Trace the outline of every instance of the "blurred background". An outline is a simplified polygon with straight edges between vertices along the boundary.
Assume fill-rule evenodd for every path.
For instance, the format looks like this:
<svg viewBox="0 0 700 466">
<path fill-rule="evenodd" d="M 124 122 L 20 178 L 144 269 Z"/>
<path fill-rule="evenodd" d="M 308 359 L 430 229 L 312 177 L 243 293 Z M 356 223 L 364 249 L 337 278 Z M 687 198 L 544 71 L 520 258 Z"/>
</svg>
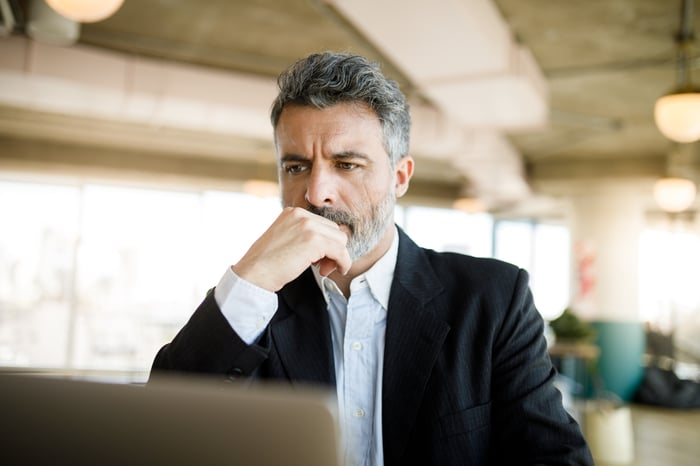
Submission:
<svg viewBox="0 0 700 466">
<path fill-rule="evenodd" d="M 700 180 L 700 114 L 691 78 L 698 63 L 692 33 L 699 23 L 691 2 L 648 0 L 593 0 L 582 2 L 535 0 L 456 0 L 392 2 L 385 0 L 117 0 L 100 12 L 62 12 L 60 1 L 0 0 L 0 366 L 81 371 L 119 371 L 143 379 L 158 348 L 173 337 L 205 294 L 280 212 L 269 115 L 277 73 L 308 53 L 331 49 L 360 53 L 380 63 L 407 95 L 412 111 L 411 152 L 416 161 L 416 176 L 396 212 L 397 222 L 423 247 L 501 258 L 529 270 L 537 306 L 547 322 L 555 320 L 567 309 L 583 322 L 596 326 L 601 362 L 622 343 L 630 355 L 621 363 L 635 369 L 616 394 L 628 399 L 640 381 L 649 330 L 668 339 L 675 370 L 693 378 L 700 356 L 700 224 L 695 187 Z M 680 116 L 661 108 L 657 98 L 688 97 Z M 586 359 L 586 355 L 560 344 L 558 356 Z M 628 341 L 616 329 L 620 325 L 633 335 Z"/>
</svg>

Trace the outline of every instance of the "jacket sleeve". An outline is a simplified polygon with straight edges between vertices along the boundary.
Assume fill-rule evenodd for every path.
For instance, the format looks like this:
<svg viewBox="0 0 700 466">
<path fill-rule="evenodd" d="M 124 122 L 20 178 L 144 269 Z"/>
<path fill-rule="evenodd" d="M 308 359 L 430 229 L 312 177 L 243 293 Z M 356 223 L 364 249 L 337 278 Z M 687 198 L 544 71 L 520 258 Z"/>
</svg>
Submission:
<svg viewBox="0 0 700 466">
<path fill-rule="evenodd" d="M 185 325 L 170 343 L 162 347 L 156 356 L 151 369 L 151 380 L 157 372 L 169 371 L 208 374 L 221 374 L 233 379 L 251 374 L 266 360 L 269 350 L 262 344 L 247 345 L 234 331 L 221 312 L 216 302 L 212 289 Z M 267 337 L 260 340 L 267 341 Z"/>
<path fill-rule="evenodd" d="M 563 409 L 561 394 L 552 383 L 556 373 L 551 363 L 543 336 L 543 320 L 534 305 L 532 296 L 528 286 L 528 277 L 526 271 L 520 270 L 516 280 L 509 309 L 504 316 L 494 342 L 493 353 L 494 429 L 494 440 L 491 464 L 566 465 L 594 465 L 591 455 L 577 422 Z"/>
</svg>

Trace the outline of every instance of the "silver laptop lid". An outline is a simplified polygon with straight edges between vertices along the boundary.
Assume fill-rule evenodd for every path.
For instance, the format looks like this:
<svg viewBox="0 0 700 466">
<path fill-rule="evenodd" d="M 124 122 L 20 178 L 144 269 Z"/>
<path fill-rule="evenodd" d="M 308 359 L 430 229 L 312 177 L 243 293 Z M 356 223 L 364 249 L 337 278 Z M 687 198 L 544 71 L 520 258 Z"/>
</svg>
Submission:
<svg viewBox="0 0 700 466">
<path fill-rule="evenodd" d="M 338 464 L 338 433 L 333 394 L 325 391 L 275 386 L 256 386 L 252 389 L 210 380 L 162 378 L 147 386 L 123 385 L 19 375 L 1 374 L 0 379 L 0 455 L 4 465 L 49 464 L 96 465 L 168 465 L 333 466 Z"/>
</svg>

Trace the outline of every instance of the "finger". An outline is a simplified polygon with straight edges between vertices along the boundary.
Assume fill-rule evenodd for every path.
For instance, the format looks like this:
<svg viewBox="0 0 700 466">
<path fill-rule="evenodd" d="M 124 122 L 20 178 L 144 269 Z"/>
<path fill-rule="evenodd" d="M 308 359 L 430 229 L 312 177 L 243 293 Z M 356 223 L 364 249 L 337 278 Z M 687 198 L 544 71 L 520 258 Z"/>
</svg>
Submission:
<svg viewBox="0 0 700 466">
<path fill-rule="evenodd" d="M 327 276 L 334 272 L 338 267 L 336 262 L 328 258 L 324 258 L 318 261 L 319 267 L 319 273 L 323 276 Z"/>
<path fill-rule="evenodd" d="M 342 230 L 333 231 L 333 239 L 327 243 L 328 247 L 324 249 L 324 256 L 322 259 L 333 262 L 333 270 L 336 270 L 344 275 L 348 273 L 352 265 L 352 261 L 347 246 L 348 237 Z"/>
</svg>

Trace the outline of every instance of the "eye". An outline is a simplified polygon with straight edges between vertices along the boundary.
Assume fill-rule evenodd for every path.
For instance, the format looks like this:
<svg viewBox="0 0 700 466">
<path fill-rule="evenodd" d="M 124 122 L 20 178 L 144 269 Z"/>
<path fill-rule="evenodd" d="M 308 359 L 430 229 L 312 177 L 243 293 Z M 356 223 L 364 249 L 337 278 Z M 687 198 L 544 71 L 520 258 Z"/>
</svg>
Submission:
<svg viewBox="0 0 700 466">
<path fill-rule="evenodd" d="M 338 162 L 336 165 L 339 169 L 349 171 L 354 169 L 358 167 L 358 165 L 354 163 L 348 162 Z"/>
<path fill-rule="evenodd" d="M 301 164 L 287 164 L 283 166 L 283 168 L 284 172 L 288 174 L 298 174 L 306 170 L 307 168 L 305 165 Z"/>
</svg>

